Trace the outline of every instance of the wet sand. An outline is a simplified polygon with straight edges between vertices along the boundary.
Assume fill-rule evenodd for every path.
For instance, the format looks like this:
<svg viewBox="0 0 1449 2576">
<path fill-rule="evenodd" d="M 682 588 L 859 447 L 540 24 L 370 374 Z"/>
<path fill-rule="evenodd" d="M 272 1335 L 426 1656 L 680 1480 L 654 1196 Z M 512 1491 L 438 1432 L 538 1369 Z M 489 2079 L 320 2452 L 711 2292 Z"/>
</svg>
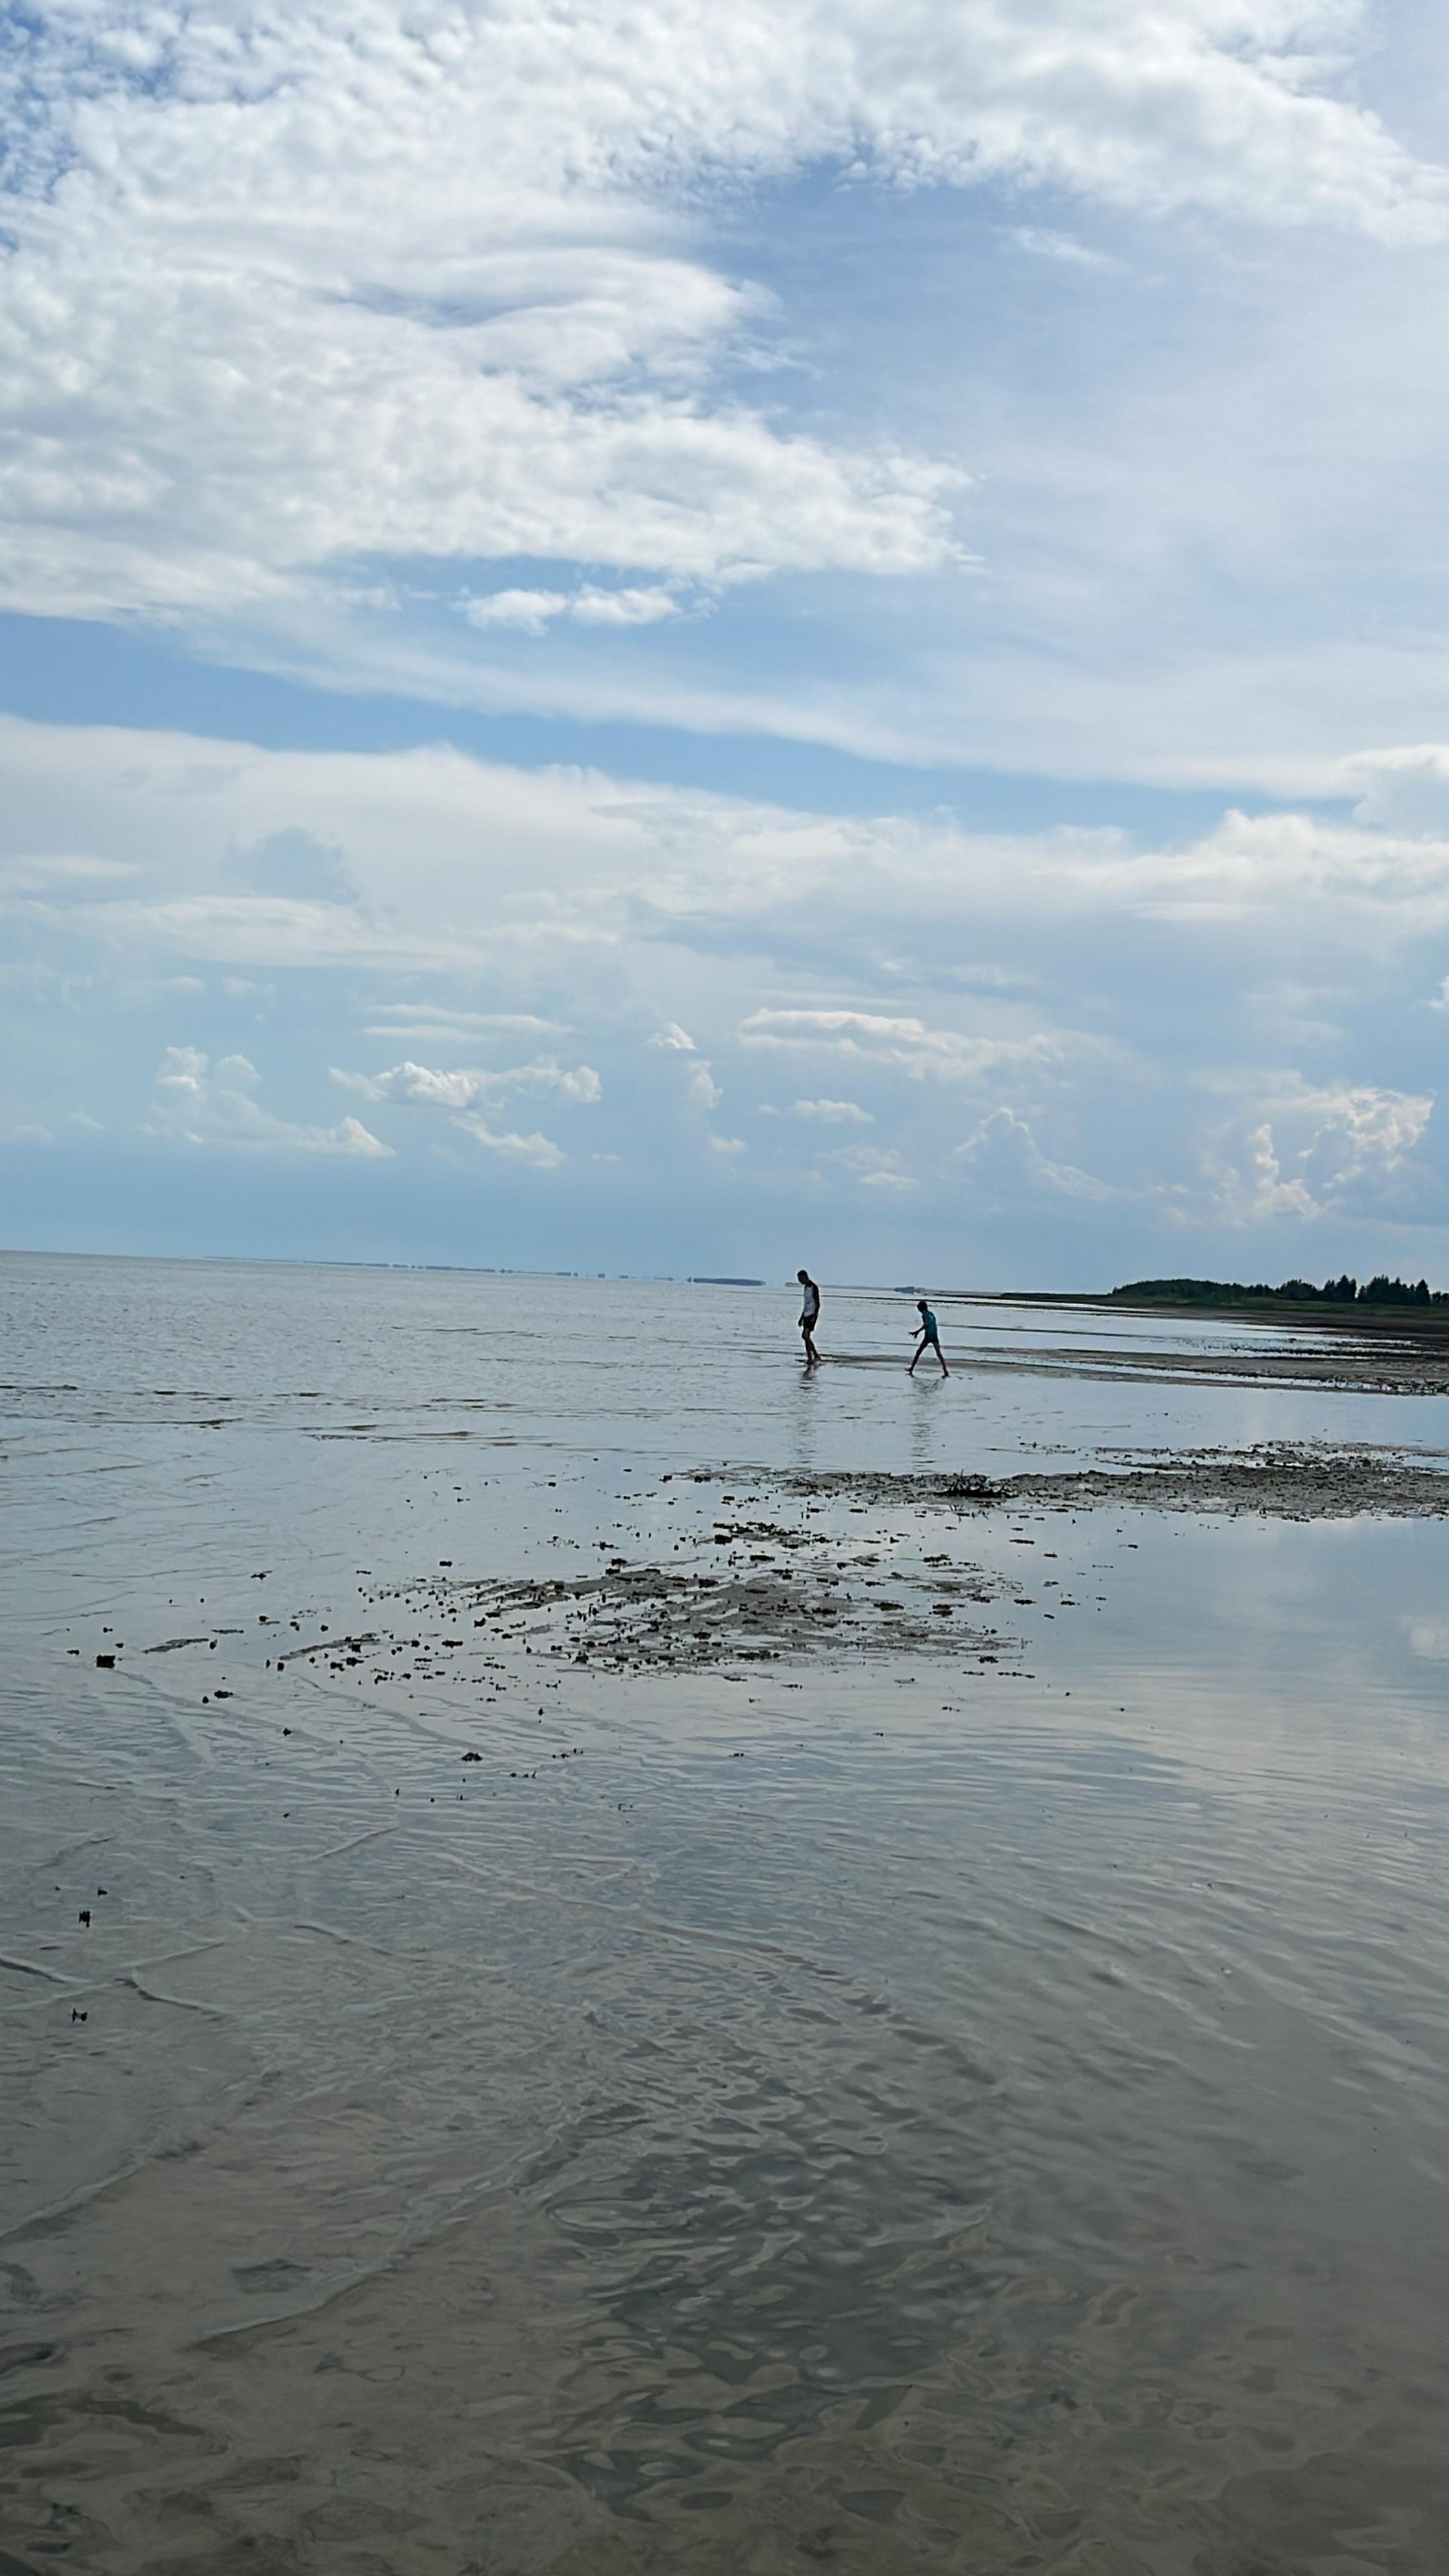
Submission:
<svg viewBox="0 0 1449 2576">
<path fill-rule="evenodd" d="M 1423 1413 L 1391 1413 L 1398 1439 L 1275 1437 L 1201 1444 L 1140 1424 L 1069 1459 L 978 1471 L 984 1416 L 954 1380 L 883 1436 L 832 1387 L 781 1379 L 773 1458 L 740 1374 L 733 1462 L 662 1403 L 659 1455 L 521 1411 L 517 1373 L 499 1380 L 491 1418 L 376 1380 L 370 1409 L 303 1349 L 288 1407 L 265 1382 L 190 1383 L 181 1431 L 158 1398 L 86 1384 L 56 1424 L 56 1370 L 8 1445 L 30 1483 L 0 1751 L 0 2068 L 8 2110 L 0 2175 L 0 2570 L 319 2576 L 779 2576 L 799 2568 L 1116 2576 L 1438 2576 L 1449 2493 L 1438 2428 L 1449 2393 L 1442 2142 L 1449 2099 L 1443 1468 Z M 369 1287 L 385 1327 L 468 1320 L 471 1289 Z M 629 1404 L 651 1402 L 652 1316 Z"/>
<path fill-rule="evenodd" d="M 1025 1472 L 1002 1480 L 968 1474 L 905 1476 L 829 1471 L 793 1479 L 797 1492 L 860 1496 L 879 1506 L 895 1501 L 956 1512 L 998 1512 L 1031 1505 L 1055 1511 L 1123 1509 L 1308 1520 L 1366 1517 L 1443 1518 L 1449 1511 L 1449 1453 L 1263 1443 L 1245 1452 L 1164 1450 L 1111 1452 L 1101 1467 L 1048 1474 Z"/>
</svg>

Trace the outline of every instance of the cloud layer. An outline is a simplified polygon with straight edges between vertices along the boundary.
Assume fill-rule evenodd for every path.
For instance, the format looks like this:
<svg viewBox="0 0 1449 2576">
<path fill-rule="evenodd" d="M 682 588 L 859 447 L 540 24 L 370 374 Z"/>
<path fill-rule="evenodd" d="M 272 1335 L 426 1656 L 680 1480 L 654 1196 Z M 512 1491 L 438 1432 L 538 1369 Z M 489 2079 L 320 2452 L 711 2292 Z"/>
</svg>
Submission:
<svg viewBox="0 0 1449 2576">
<path fill-rule="evenodd" d="M 466 5 L 440 0 L 144 8 L 78 0 L 30 11 L 6 58 L 5 294 L 0 309 L 4 597 L 25 608 L 306 631 L 321 651 L 331 622 L 407 619 L 412 584 L 433 582 L 475 631 L 536 635 L 555 625 L 606 632 L 673 621 L 693 598 L 792 570 L 913 575 L 952 563 L 962 464 L 897 435 L 841 436 L 792 417 L 789 321 L 709 240 L 710 215 L 738 193 L 825 171 L 849 188 L 1038 190 L 1153 217 L 1188 208 L 1280 229 L 1320 223 L 1392 245 L 1441 241 L 1449 215 L 1444 172 L 1419 162 L 1343 89 L 1342 60 L 1361 13 L 1326 0 L 1053 0 L 1028 12 L 868 0 L 661 0 L 644 12 L 603 0 Z M 562 579 L 479 583 L 479 567 L 521 561 L 590 568 Z M 1071 241 L 1050 226 L 1017 230 L 1028 246 Z"/>
<path fill-rule="evenodd" d="M 971 834 L 948 819 L 838 818 L 570 772 L 527 774 L 441 752 L 356 756 L 269 753 L 190 739 L 28 726 L 0 723 L 13 803 L 0 831 L 8 1061 L 0 1098 L 8 1136 L 119 1156 L 324 1157 L 357 1172 L 359 1222 L 404 1183 L 461 1212 L 479 1189 L 508 1189 L 511 1226 L 566 1207 L 633 1267 L 692 1260 L 764 1261 L 803 1223 L 841 1271 L 881 1265 L 881 1227 L 904 1228 L 940 1262 L 1006 1277 L 1049 1237 L 1070 1271 L 1433 1265 L 1449 1224 L 1449 1141 L 1438 1126 L 1449 953 L 1449 834 L 1301 814 L 1231 815 L 1181 846 L 1134 845 L 1119 833 Z M 1406 763 L 1393 751 L 1349 764 L 1361 809 L 1393 793 Z M 284 861 L 309 885 L 317 848 L 327 851 L 331 899 L 270 890 Z M 237 892 L 238 851 L 247 864 L 268 890 Z"/>
</svg>

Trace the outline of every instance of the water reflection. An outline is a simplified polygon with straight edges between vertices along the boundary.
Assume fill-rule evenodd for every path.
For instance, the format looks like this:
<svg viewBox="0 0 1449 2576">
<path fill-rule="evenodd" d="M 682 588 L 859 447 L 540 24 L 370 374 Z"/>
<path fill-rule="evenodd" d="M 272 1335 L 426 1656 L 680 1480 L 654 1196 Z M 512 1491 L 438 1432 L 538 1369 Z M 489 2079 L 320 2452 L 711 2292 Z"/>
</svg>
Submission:
<svg viewBox="0 0 1449 2576">
<path fill-rule="evenodd" d="M 3 1749 L 4 2330 L 14 2564 L 399 2570 L 956 2569 L 1438 2569 L 1446 2504 L 1443 2161 L 1449 2006 L 1442 1527 L 1241 1523 L 1038 1513 L 954 1526 L 901 1502 L 788 1500 L 742 1469 L 1083 1455 L 1095 1442 L 1439 1430 L 1440 1400 L 974 1374 L 908 1389 L 888 1299 L 859 1311 L 891 1365 L 800 1372 L 786 1304 L 717 1292 L 709 1371 L 660 1355 L 666 1289 L 74 1264 L 12 1266 L 12 1617 Z M 726 1492 L 732 1513 L 796 1520 L 884 1598 L 943 1554 L 1010 1576 L 1028 1680 L 1002 1663 L 813 1661 L 657 1677 L 549 1661 L 528 1627 L 475 1641 L 448 1583 L 628 1560 L 708 1565 Z M 336 1645 L 359 1632 L 407 1643 L 392 1682 Z M 556 1300 L 566 1364 L 542 1368 L 528 1319 Z"/>
</svg>

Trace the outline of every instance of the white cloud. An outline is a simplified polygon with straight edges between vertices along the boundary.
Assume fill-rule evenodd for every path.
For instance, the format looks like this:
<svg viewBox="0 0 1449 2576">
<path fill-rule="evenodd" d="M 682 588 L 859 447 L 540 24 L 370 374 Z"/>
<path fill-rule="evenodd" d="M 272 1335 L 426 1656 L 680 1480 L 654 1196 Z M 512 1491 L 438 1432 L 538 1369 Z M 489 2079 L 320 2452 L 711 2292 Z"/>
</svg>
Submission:
<svg viewBox="0 0 1449 2576">
<path fill-rule="evenodd" d="M 0 858 L 0 891 L 9 896 L 38 895 L 61 900 L 72 887 L 89 896 L 108 887 L 114 888 L 140 873 L 135 864 L 85 854 L 30 854 L 21 852 Z"/>
<path fill-rule="evenodd" d="M 1073 1049 L 1089 1049 L 1094 1041 L 1053 1033 L 1038 1033 L 1024 1039 L 970 1036 L 956 1031 L 931 1029 L 918 1018 L 831 1008 L 761 1008 L 740 1024 L 740 1043 L 749 1048 L 828 1053 L 900 1071 L 917 1080 L 972 1081 L 1005 1067 L 1039 1068 L 1060 1063 Z"/>
<path fill-rule="evenodd" d="M 784 1208 L 796 1183 L 839 1212 L 914 1194 L 923 1237 L 998 1209 L 1096 1238 L 1138 1271 L 1277 1259 L 1272 1230 L 1324 1226 L 1321 1268 L 1434 1267 L 1433 1239 L 1401 1252 L 1402 1233 L 1449 1219 L 1449 1155 L 1431 1108 L 1442 1083 L 1444 1017 L 1425 1004 L 1449 966 L 1449 845 L 1309 815 L 1232 818 L 1181 848 L 1132 848 L 1123 835 L 965 833 L 949 821 L 794 812 L 564 769 L 527 775 L 446 752 L 328 756 L 0 719 L 0 852 L 88 851 L 123 870 L 74 903 L 1 888 L 4 1110 L 80 1148 L 73 1112 L 254 1151 L 484 1153 L 494 1162 L 584 1173 L 587 1144 L 622 1153 L 640 1194 L 667 1213 L 726 1160 L 707 1140 L 728 1096 L 739 1155 L 728 1184 Z M 215 893 L 229 859 L 293 831 L 342 852 L 355 903 Z M 271 1024 L 287 1031 L 287 1081 L 256 1030 L 257 997 L 222 990 L 224 960 L 268 956 Z M 1196 1226 L 1259 1230 L 1259 1249 L 1186 1262 L 1157 1237 L 1171 1211 Z M 991 952 L 1007 979 L 989 992 L 958 990 L 955 961 Z M 343 1067 L 357 1124 L 333 1126 L 316 1087 Z M 153 1100 L 150 1068 L 177 1028 L 195 1045 L 167 1062 Z M 706 1037 L 658 1015 L 670 994 Z M 595 1122 L 576 1150 L 563 1121 L 578 1112 Z M 1033 962 L 1037 991 L 1009 981 L 1016 959 Z M 775 1095 L 753 1127 L 744 1112 L 761 1087 Z M 527 1125 L 547 1113 L 562 1143 Z"/>
<path fill-rule="evenodd" d="M 1429 837 L 1442 842 L 1449 838 L 1449 747 L 1440 743 L 1388 748 L 1356 754 L 1342 764 L 1342 784 L 1357 799 L 1354 808 L 1355 821 L 1376 831 Z"/>
<path fill-rule="evenodd" d="M 563 1037 L 570 1034 L 568 1024 L 529 1013 L 480 1012 L 416 999 L 405 1003 L 370 1003 L 371 1016 L 361 1033 L 367 1037 L 427 1044 L 465 1044 L 495 1032 L 531 1037 Z"/>
<path fill-rule="evenodd" d="M 373 1100 L 459 1112 L 486 1101 L 496 1102 L 521 1093 L 546 1094 L 574 1104 L 595 1104 L 603 1095 L 598 1073 L 586 1064 L 567 1069 L 551 1059 L 541 1059 L 499 1070 L 469 1068 L 438 1070 L 407 1060 L 374 1076 L 332 1068 L 333 1079 Z"/>
<path fill-rule="evenodd" d="M 710 1149 L 718 1154 L 732 1157 L 744 1154 L 749 1150 L 744 1139 L 723 1137 L 711 1132 L 707 1140 Z"/>
<path fill-rule="evenodd" d="M 1111 268 L 1120 265 L 1108 255 L 1093 249 L 1075 238 L 1046 227 L 1020 226 L 1013 228 L 1011 237 L 1019 247 L 1036 256 L 1083 268 Z"/>
<path fill-rule="evenodd" d="M 288 899 L 204 894 L 148 903 L 126 900 L 67 905 L 63 921 L 52 908 L 32 903 L 24 917 L 39 923 L 49 918 L 73 936 L 90 935 L 120 950 L 169 952 L 212 965 L 264 967 L 271 969 L 354 965 L 395 966 L 402 962 L 443 972 L 470 951 L 436 933 L 425 936 L 396 924 L 369 920 L 349 908 Z"/>
<path fill-rule="evenodd" d="M 1245 1004 L 1260 1015 L 1279 1045 L 1287 1042 L 1295 1047 L 1324 1046 L 1343 1041 L 1349 1033 L 1342 1019 L 1325 1015 L 1324 1004 L 1342 1006 L 1351 1000 L 1351 993 L 1343 986 L 1309 986 L 1288 976 L 1252 988 L 1243 995 Z"/>
<path fill-rule="evenodd" d="M 556 1169 L 567 1159 L 556 1143 L 540 1133 L 493 1132 L 479 1115 L 468 1113 L 453 1122 L 482 1147 L 507 1159 L 541 1169 Z"/>
<path fill-rule="evenodd" d="M 570 604 L 566 595 L 557 591 L 513 588 L 464 602 L 464 612 L 471 624 L 478 628 L 514 626 L 531 635 L 540 636 L 547 632 L 550 622 L 564 614 Z"/>
<path fill-rule="evenodd" d="M 621 627 L 653 625 L 681 614 L 682 602 L 674 593 L 659 586 L 629 586 L 608 590 L 587 584 L 574 593 L 537 589 L 509 588 L 464 602 L 464 613 L 474 627 L 513 626 L 535 636 L 544 635 L 551 623 L 564 619 L 586 626 Z"/>
<path fill-rule="evenodd" d="M 178 1137 L 196 1146 L 222 1146 L 255 1153 L 292 1152 L 335 1154 L 375 1159 L 391 1157 L 392 1149 L 350 1115 L 329 1129 L 282 1119 L 261 1107 L 254 1095 L 261 1079 L 255 1067 L 241 1054 L 232 1054 L 213 1062 L 205 1052 L 189 1046 L 168 1046 L 156 1073 L 153 1101 L 143 1132 Z"/>
<path fill-rule="evenodd" d="M 632 586 L 610 591 L 586 586 L 571 602 L 569 614 L 579 623 L 604 627 L 653 625 L 679 615 L 682 603 L 670 592 L 657 586 Z"/>
<path fill-rule="evenodd" d="M 772 1117 L 795 1118 L 836 1125 L 873 1123 L 873 1114 L 850 1101 L 821 1098 L 817 1099 L 798 1099 L 784 1110 L 762 1103 L 761 1114 Z"/>
<path fill-rule="evenodd" d="M 743 403 L 722 371 L 761 346 L 768 299 L 707 263 L 700 215 L 712 184 L 728 191 L 825 167 L 899 186 L 1040 186 L 1155 216 L 1182 206 L 1278 226 L 1331 223 L 1388 243 L 1443 239 L 1446 183 L 1342 92 L 1343 49 L 1372 26 L 1353 0 L 1046 0 L 1033 10 L 938 0 L 666 0 L 643 14 L 609 0 L 509 0 L 485 11 L 438 0 L 307 0 L 284 12 L 241 0 L 138 15 L 127 0 L 40 0 L 9 75 L 14 154 L 0 360 L 8 459 L 1 485 L 8 599 L 50 613 L 154 613 L 201 623 L 234 612 L 275 633 L 401 615 L 406 586 L 373 569 L 377 560 L 464 566 L 529 559 L 619 571 L 621 588 L 514 590 L 514 618 L 588 623 L 662 617 L 669 582 L 724 583 L 799 567 L 899 574 L 949 563 L 955 469 L 876 442 L 832 445 Z"/>
<path fill-rule="evenodd" d="M 332 1067 L 332 1079 L 374 1101 L 446 1113 L 451 1123 L 484 1149 L 537 1169 L 555 1169 L 566 1160 L 563 1150 L 542 1132 L 497 1131 L 482 1112 L 518 1095 L 542 1094 L 571 1105 L 593 1105 L 603 1097 L 598 1073 L 586 1064 L 567 1069 L 551 1059 L 536 1059 L 526 1064 L 495 1070 L 472 1068 L 438 1070 L 407 1060 L 372 1076 Z"/>
<path fill-rule="evenodd" d="M 863 1187 L 891 1192 L 913 1191 L 919 1184 L 903 1170 L 903 1156 L 896 1150 L 862 1144 L 833 1150 L 826 1160 L 848 1172 Z"/>
<path fill-rule="evenodd" d="M 1433 1096 L 1368 1085 L 1312 1085 L 1290 1071 L 1276 1076 L 1229 1075 L 1211 1079 L 1211 1087 L 1240 1093 L 1243 1102 L 1235 1117 L 1217 1127 L 1206 1141 L 1202 1162 L 1212 1195 L 1206 1213 L 1240 1228 L 1280 1217 L 1309 1218 L 1381 1203 L 1385 1190 L 1401 1174 L 1428 1126 L 1434 1106 Z"/>
<path fill-rule="evenodd" d="M 808 910 L 812 957 L 837 936 L 929 966 L 932 980 L 947 986 L 988 929 L 1000 962 L 971 1014 L 981 1035 L 939 1030 L 917 1012 L 863 1006 L 769 1005 L 744 1019 L 745 1043 L 861 1063 L 903 1052 L 914 1068 L 983 1065 L 1014 1046 L 1073 1062 L 1094 1037 L 1024 1027 L 1021 1012 L 1054 930 L 1159 922 L 1190 943 L 1204 931 L 1252 930 L 1253 982 L 1304 981 L 1303 940 L 1342 944 L 1351 960 L 1449 929 L 1449 841 L 1298 814 L 1230 815 L 1186 845 L 1135 848 L 1120 831 L 971 832 L 943 817 L 822 815 L 574 770 L 526 772 L 440 748 L 376 755 L 275 752 L 161 734 L 43 726 L 0 717 L 9 810 L 4 838 L 33 853 L 42 831 L 113 871 L 65 894 L 0 886 L 0 917 L 75 947 L 91 939 L 122 959 L 246 971 L 343 968 L 386 975 L 387 1002 L 361 1004 L 367 1025 L 425 1047 L 434 1027 L 449 1042 L 514 1026 L 522 1036 L 556 1037 L 575 1021 L 575 987 L 522 990 L 524 946 L 605 945 L 650 935 L 691 944 Z M 277 839 L 281 829 L 344 846 L 355 902 L 219 890 L 233 847 Z M 644 1042 L 656 1053 L 697 1053 L 689 1028 L 671 1018 Z M 1029 941 L 1013 1001 L 1004 949 L 1011 930 Z M 1284 943 L 1281 961 L 1258 954 L 1269 938 Z M 403 975 L 417 987 L 411 999 L 392 999 Z M 485 1009 L 495 998 L 536 1008 Z"/>
<path fill-rule="evenodd" d="M 1070 1164 L 1053 1160 L 1042 1154 L 1030 1124 L 1009 1108 L 998 1108 L 981 1121 L 971 1136 L 955 1149 L 954 1160 L 989 1204 L 1005 1206 L 1031 1194 L 1100 1202 L 1122 1195 L 1107 1183 Z"/>
</svg>

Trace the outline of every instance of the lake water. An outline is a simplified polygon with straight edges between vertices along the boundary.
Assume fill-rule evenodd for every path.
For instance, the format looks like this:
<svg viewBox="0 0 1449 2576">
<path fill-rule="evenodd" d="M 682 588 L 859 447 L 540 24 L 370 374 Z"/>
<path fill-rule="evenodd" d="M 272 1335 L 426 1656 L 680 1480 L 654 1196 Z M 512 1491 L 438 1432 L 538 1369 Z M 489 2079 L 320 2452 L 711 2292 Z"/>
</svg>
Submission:
<svg viewBox="0 0 1449 2576">
<path fill-rule="evenodd" d="M 1449 1446 L 1447 1403 L 1253 1380 L 1263 1327 L 943 1304 L 951 1380 L 907 1379 L 909 1299 L 828 1293 L 819 1373 L 799 1370 L 792 1290 L 7 1256 L 3 1261 L 6 1656 L 0 1754 L 0 2569 L 486 2576 L 1069 2570 L 1100 2576 L 1439 2576 L 1449 2527 L 1446 2132 L 1449 2103 L 1449 1631 L 1445 1524 L 1018 1511 L 968 1518 L 781 1483 L 821 1469 L 1015 1471 L 1145 1447 L 1323 1439 Z M 586 1586 L 585 1568 L 733 1563 L 745 1518 L 887 1614 L 923 1586 L 974 1585 L 991 1638 L 927 1653 L 801 1654 L 647 1673 L 576 1658 L 507 1585 Z M 1173 1360 L 1213 1345 L 1241 1375 L 1176 1383 Z M 1092 1372 L 1111 1343 L 1148 1355 L 1131 1373 Z"/>
</svg>

